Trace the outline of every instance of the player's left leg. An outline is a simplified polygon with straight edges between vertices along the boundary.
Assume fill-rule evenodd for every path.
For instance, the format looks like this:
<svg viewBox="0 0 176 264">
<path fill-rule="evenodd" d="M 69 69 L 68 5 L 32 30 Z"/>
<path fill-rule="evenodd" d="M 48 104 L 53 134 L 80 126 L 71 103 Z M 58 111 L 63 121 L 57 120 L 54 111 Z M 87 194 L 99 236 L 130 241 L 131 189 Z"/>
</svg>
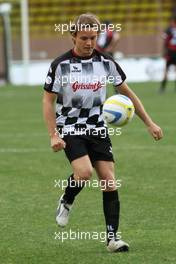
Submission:
<svg viewBox="0 0 176 264">
<path fill-rule="evenodd" d="M 103 181 L 103 207 L 106 225 L 107 233 L 107 247 L 108 251 L 113 252 L 117 252 L 128 251 L 129 249 L 129 245 L 125 242 L 119 239 L 118 240 L 117 233 L 119 224 L 120 208 L 120 204 L 114 173 L 114 163 L 111 161 L 97 161 L 94 163 L 94 167 L 96 171 L 100 181 Z"/>
</svg>

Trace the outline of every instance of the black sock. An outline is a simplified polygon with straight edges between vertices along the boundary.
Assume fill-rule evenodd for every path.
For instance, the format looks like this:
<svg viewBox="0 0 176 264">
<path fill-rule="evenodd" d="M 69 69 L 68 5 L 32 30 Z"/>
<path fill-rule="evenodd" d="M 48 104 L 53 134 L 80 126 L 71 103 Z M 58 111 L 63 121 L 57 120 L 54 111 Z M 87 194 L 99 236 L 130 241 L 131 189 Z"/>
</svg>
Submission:
<svg viewBox="0 0 176 264">
<path fill-rule="evenodd" d="M 118 196 L 118 192 L 116 189 L 115 191 L 105 192 L 103 192 L 103 206 L 105 219 L 107 232 L 107 244 L 112 238 L 116 238 L 116 234 L 118 229 L 119 223 L 120 205 L 119 199 Z"/>
<path fill-rule="evenodd" d="M 78 182 L 74 179 L 73 174 L 68 178 L 68 183 L 66 189 L 65 188 L 65 193 L 63 197 L 63 199 L 65 199 L 66 200 L 68 204 L 72 204 L 74 201 L 76 195 L 83 189 L 84 185 L 84 183 L 82 182 Z"/>
</svg>

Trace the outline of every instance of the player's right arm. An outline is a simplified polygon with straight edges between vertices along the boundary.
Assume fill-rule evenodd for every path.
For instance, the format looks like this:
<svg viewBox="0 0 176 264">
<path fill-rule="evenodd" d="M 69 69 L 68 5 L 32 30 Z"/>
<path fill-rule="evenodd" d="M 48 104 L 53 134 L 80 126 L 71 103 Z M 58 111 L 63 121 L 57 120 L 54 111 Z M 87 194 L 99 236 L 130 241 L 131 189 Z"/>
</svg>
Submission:
<svg viewBox="0 0 176 264">
<path fill-rule="evenodd" d="M 66 145 L 64 141 L 60 138 L 58 132 L 57 134 L 56 121 L 54 107 L 57 96 L 57 94 L 44 91 L 43 100 L 43 111 L 44 119 L 46 123 L 48 129 L 49 137 L 50 135 L 51 146 L 53 150 L 54 151 L 56 152 L 61 150 L 66 147 L 64 146 Z"/>
<path fill-rule="evenodd" d="M 43 111 L 44 119 L 46 123 L 48 129 L 49 137 L 50 135 L 51 146 L 54 152 L 59 151 L 65 148 L 65 142 L 60 137 L 58 132 L 57 131 L 56 121 L 55 110 L 54 108 L 57 97 L 62 85 L 61 81 L 61 76 L 60 67 L 58 62 L 58 58 L 52 62 L 49 69 L 45 82 L 44 86 L 43 103 Z"/>
</svg>

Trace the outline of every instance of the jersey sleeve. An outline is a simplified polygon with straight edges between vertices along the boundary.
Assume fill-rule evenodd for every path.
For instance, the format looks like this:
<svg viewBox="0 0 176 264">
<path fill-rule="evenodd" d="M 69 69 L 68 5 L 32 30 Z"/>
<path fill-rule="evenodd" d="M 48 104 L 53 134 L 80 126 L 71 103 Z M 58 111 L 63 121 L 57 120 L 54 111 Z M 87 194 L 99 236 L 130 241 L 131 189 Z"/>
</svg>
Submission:
<svg viewBox="0 0 176 264">
<path fill-rule="evenodd" d="M 119 64 L 114 61 L 110 61 L 110 67 L 109 82 L 113 84 L 114 86 L 118 86 L 122 84 L 125 81 L 126 77 L 125 73 L 123 71 L 119 65 Z"/>
<path fill-rule="evenodd" d="M 61 74 L 60 65 L 55 63 L 54 61 L 53 63 L 51 63 L 47 76 L 45 81 L 44 88 L 45 90 L 49 92 L 58 94 L 61 90 L 61 85 L 62 87 L 61 80 Z"/>
</svg>

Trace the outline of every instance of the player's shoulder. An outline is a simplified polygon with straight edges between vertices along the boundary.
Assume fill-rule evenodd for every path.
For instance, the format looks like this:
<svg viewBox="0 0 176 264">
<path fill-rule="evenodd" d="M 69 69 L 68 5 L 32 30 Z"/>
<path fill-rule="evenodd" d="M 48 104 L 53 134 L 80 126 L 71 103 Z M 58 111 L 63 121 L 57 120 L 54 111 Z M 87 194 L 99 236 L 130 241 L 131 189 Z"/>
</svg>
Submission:
<svg viewBox="0 0 176 264">
<path fill-rule="evenodd" d="M 126 76 L 119 64 L 114 60 L 112 56 L 106 53 L 96 50 L 97 55 L 99 55 L 102 59 L 102 56 L 105 64 L 108 63 L 108 69 L 111 64 L 111 69 L 116 69 L 121 76 L 122 76 L 122 78 L 123 82 L 126 78 Z"/>
<path fill-rule="evenodd" d="M 103 57 L 103 59 L 108 60 L 115 62 L 112 56 L 107 53 L 99 51 L 100 50 L 95 50 L 96 54 L 97 55 L 101 57 Z"/>
<path fill-rule="evenodd" d="M 52 67 L 57 67 L 60 63 L 68 60 L 73 57 L 72 51 L 70 50 L 61 55 L 55 58 L 51 63 Z"/>
<path fill-rule="evenodd" d="M 108 60 L 109 64 L 114 65 L 115 65 L 115 67 L 119 68 L 120 66 L 119 65 L 110 54 L 96 50 L 96 51 L 99 55 L 99 56 L 103 58 L 103 61 L 107 62 Z"/>
</svg>

